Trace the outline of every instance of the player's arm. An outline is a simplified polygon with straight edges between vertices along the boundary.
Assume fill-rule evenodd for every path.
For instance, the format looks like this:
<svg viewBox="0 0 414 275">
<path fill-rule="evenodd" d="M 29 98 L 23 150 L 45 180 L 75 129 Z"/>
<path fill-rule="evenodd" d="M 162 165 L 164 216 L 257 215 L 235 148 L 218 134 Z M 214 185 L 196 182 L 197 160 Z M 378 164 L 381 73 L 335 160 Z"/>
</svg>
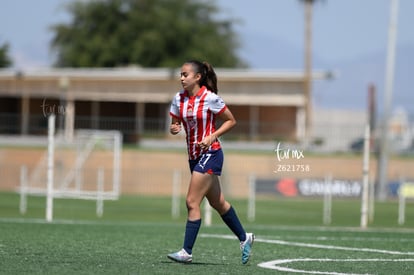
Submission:
<svg viewBox="0 0 414 275">
<path fill-rule="evenodd" d="M 224 122 L 222 124 L 213 134 L 216 140 L 218 138 L 227 132 L 231 129 L 236 125 L 236 120 L 228 107 L 223 112 L 218 115 L 217 118 L 222 121 Z"/>
<path fill-rule="evenodd" d="M 218 118 L 219 119 L 223 121 L 222 125 L 212 134 L 210 136 L 206 136 L 199 144 L 199 146 L 203 149 L 207 149 L 214 141 L 227 132 L 236 125 L 236 121 L 233 115 L 230 110 L 227 107 L 224 111 L 217 116 Z"/>
<path fill-rule="evenodd" d="M 170 128 L 170 133 L 174 135 L 178 134 L 181 130 L 181 123 L 180 119 L 174 116 L 172 116 L 172 118 Z"/>
</svg>

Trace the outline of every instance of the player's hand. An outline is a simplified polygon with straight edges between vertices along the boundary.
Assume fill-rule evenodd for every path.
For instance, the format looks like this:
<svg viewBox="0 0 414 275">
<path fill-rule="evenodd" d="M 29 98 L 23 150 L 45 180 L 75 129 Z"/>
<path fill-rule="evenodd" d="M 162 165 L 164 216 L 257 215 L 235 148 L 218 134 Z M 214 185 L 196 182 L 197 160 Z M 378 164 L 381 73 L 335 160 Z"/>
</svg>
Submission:
<svg viewBox="0 0 414 275">
<path fill-rule="evenodd" d="M 170 133 L 174 135 L 178 134 L 181 130 L 181 124 L 178 122 L 171 124 L 170 127 Z"/>
<path fill-rule="evenodd" d="M 213 135 L 209 135 L 211 136 L 207 136 L 200 142 L 197 144 L 202 148 L 200 149 L 204 150 L 208 149 L 211 145 L 216 139 L 217 138 Z"/>
</svg>

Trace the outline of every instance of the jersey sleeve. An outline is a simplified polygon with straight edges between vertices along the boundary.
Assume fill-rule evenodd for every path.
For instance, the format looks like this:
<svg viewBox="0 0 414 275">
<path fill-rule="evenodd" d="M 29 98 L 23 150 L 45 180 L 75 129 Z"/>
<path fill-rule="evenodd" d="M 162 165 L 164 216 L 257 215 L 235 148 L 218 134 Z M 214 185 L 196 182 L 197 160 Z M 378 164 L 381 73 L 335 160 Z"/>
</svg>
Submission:
<svg viewBox="0 0 414 275">
<path fill-rule="evenodd" d="M 170 110 L 170 115 L 174 117 L 179 118 L 180 116 L 180 109 L 179 111 L 180 101 L 179 102 L 180 97 L 179 94 L 176 94 L 176 95 L 173 99 L 171 103 Z"/>
<path fill-rule="evenodd" d="M 225 111 L 226 107 L 227 108 L 225 103 L 223 99 L 219 96 L 217 94 L 211 93 L 210 95 L 209 102 L 210 110 L 215 114 L 219 114 Z"/>
</svg>

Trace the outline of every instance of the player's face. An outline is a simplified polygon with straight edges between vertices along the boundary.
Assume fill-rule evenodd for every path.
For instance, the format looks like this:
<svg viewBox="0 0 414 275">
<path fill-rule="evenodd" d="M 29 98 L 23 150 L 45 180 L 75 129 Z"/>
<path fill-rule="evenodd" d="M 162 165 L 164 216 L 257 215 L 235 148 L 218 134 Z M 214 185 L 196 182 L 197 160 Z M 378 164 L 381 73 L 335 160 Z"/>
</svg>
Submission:
<svg viewBox="0 0 414 275">
<path fill-rule="evenodd" d="M 199 85 L 198 83 L 201 77 L 199 73 L 195 73 L 191 64 L 184 64 L 181 68 L 180 80 L 183 88 L 188 91 L 191 92 L 195 89 L 199 89 Z"/>
</svg>

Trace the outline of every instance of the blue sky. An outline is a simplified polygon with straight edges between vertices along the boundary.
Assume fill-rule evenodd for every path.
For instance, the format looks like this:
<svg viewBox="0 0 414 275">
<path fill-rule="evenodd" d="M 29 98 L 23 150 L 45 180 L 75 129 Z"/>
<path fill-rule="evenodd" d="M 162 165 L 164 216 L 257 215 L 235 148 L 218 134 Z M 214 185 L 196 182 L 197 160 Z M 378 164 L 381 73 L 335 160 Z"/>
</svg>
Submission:
<svg viewBox="0 0 414 275">
<path fill-rule="evenodd" d="M 313 45 L 315 59 L 325 62 L 335 62 L 357 58 L 362 55 L 382 51 L 386 48 L 390 0 L 325 0 L 317 3 L 314 8 Z M 303 7 L 299 0 L 258 0 L 253 2 L 244 0 L 216 0 L 217 4 L 222 10 L 223 15 L 239 19 L 243 22 L 235 26 L 244 45 L 240 52 L 243 58 L 254 68 L 268 68 L 281 69 L 298 68 L 297 60 L 303 57 L 292 57 L 292 63 L 284 62 L 285 68 L 279 67 L 276 59 L 273 65 L 269 63 L 276 54 L 265 45 L 255 44 L 257 40 L 283 44 L 287 47 L 299 50 L 303 50 Z M 51 35 L 48 28 L 51 24 L 68 20 L 68 16 L 62 8 L 60 4 L 69 1 L 43 0 L 39 1 L 25 0 L 2 0 L 2 7 L 0 11 L 0 43 L 6 41 L 11 44 L 11 52 L 15 60 L 17 67 L 34 66 L 45 66 L 50 64 L 52 60 L 48 47 Z M 411 16 L 414 9 L 414 0 L 399 0 L 398 45 L 414 45 L 414 33 L 412 29 L 414 21 Z"/>
<path fill-rule="evenodd" d="M 344 61 L 358 58 L 364 55 L 385 50 L 387 41 L 389 17 L 390 0 L 323 0 L 315 4 L 313 16 L 313 46 L 314 58 L 323 62 L 330 63 Z M 243 56 L 249 60 L 253 67 L 272 67 L 263 60 L 259 62 L 254 59 L 260 56 L 261 50 L 269 48 L 255 42 L 259 38 L 275 44 L 282 44 L 293 49 L 302 51 L 304 37 L 303 6 L 299 0 L 257 0 L 254 5 L 240 3 L 254 3 L 245 1 L 231 0 L 222 0 L 218 2 L 227 14 L 239 17 L 244 21 L 244 25 L 236 26 L 245 43 L 245 47 L 242 51 Z M 399 45 L 409 45 L 414 46 L 414 33 L 412 29 L 414 21 L 412 15 L 414 8 L 414 0 L 399 0 L 398 33 L 397 37 Z M 276 53 L 267 50 L 263 54 L 272 60 Z M 298 67 L 293 60 L 298 57 L 292 57 L 291 67 Z"/>
<path fill-rule="evenodd" d="M 382 92 L 384 77 L 388 31 L 390 0 L 321 0 L 314 6 L 313 39 L 313 64 L 315 69 L 328 70 L 345 69 L 342 79 L 317 87 L 316 95 L 323 104 L 330 104 L 337 98 L 344 97 L 339 101 L 345 101 L 344 91 L 359 89 L 364 90 L 372 76 L 374 82 L 378 82 L 378 91 Z M 230 17 L 241 20 L 235 27 L 243 47 L 239 51 L 240 56 L 254 69 L 297 70 L 303 68 L 303 50 L 304 40 L 303 6 L 299 0 L 215 0 L 222 11 L 221 16 Z M 27 0 L 2 0 L 2 7 L 0 11 L 0 43 L 10 42 L 12 56 L 16 67 L 20 69 L 49 66 L 54 59 L 49 52 L 49 44 L 52 34 L 47 28 L 52 24 L 68 21 L 69 17 L 62 8 L 62 4 L 70 0 L 43 0 L 39 1 Z M 414 0 L 399 0 L 399 13 L 397 35 L 397 58 L 402 48 L 406 51 L 414 50 L 414 20 L 412 16 L 414 9 Z M 345 70 L 355 70 L 351 65 L 363 60 L 367 60 L 363 65 L 371 64 L 370 68 L 377 67 L 378 73 L 366 74 L 364 79 L 351 75 L 344 79 L 349 73 Z M 360 96 L 359 100 L 350 101 L 345 107 L 355 106 L 360 109 L 365 107 L 364 96 Z M 410 87 L 404 84 L 402 102 L 406 103 Z M 414 71 L 412 66 L 406 65 L 404 69 Z M 378 68 L 378 62 L 382 62 L 383 68 Z M 342 91 L 337 96 L 334 91 Z M 395 97 L 398 105 L 398 92 Z M 356 85 L 347 87 L 352 82 Z M 354 65 L 360 68 L 362 64 Z M 398 71 L 395 79 L 398 80 Z M 410 97 L 412 103 L 414 99 Z"/>
</svg>

